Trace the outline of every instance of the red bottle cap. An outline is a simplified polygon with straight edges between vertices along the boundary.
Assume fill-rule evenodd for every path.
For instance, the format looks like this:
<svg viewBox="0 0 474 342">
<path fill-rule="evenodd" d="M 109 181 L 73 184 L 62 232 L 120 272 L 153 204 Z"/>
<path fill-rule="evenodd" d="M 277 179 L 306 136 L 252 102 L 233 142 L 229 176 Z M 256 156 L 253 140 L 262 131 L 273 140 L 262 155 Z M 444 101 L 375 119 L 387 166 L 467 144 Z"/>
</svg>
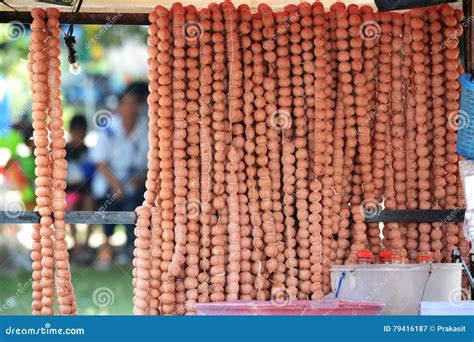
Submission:
<svg viewBox="0 0 474 342">
<path fill-rule="evenodd" d="M 430 262 L 432 261 L 432 257 L 430 253 L 426 254 L 419 254 L 417 257 L 417 262 L 421 262 L 426 261 Z"/>
<path fill-rule="evenodd" d="M 361 259 L 372 259 L 373 257 L 373 253 L 369 250 L 362 250 L 358 252 L 357 257 Z"/>
</svg>

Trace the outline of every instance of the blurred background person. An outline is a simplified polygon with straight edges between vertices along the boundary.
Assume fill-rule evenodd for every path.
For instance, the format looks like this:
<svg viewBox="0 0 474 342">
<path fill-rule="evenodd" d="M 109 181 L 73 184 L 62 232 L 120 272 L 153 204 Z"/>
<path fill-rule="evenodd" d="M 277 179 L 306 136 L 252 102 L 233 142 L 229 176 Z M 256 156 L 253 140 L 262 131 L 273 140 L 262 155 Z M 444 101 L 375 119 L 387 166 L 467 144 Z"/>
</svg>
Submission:
<svg viewBox="0 0 474 342">
<path fill-rule="evenodd" d="M 67 211 L 93 211 L 95 206 L 94 198 L 91 194 L 91 184 L 95 169 L 94 165 L 89 158 L 89 150 L 84 141 L 88 131 L 87 119 L 82 115 L 76 115 L 71 118 L 69 129 L 70 140 L 66 145 L 66 158 L 68 165 L 66 197 Z M 78 232 L 75 224 L 70 224 L 71 232 L 73 243 L 72 256 L 75 261 L 82 262 L 86 262 L 92 259 L 93 254 L 89 246 L 89 240 L 91 233 L 92 225 L 86 225 L 85 241 L 80 242 L 78 238 Z"/>
<path fill-rule="evenodd" d="M 96 146 L 91 151 L 91 158 L 98 170 L 92 182 L 92 188 L 94 195 L 98 200 L 97 205 L 101 211 L 132 211 L 143 202 L 147 167 L 147 151 L 148 151 L 146 110 L 147 106 L 148 86 L 143 82 L 134 82 L 128 86 L 119 98 L 119 103 L 115 113 L 109 117 L 109 122 L 101 126 Z M 104 231 L 106 238 L 105 243 L 101 246 L 96 264 L 98 268 L 107 268 L 115 256 L 110 243 L 110 239 L 114 232 L 116 225 L 104 225 Z M 132 256 L 134 233 L 133 235 L 134 225 L 125 225 L 126 235 L 125 247 L 116 256 L 117 262 L 122 263 L 129 261 Z"/>
</svg>

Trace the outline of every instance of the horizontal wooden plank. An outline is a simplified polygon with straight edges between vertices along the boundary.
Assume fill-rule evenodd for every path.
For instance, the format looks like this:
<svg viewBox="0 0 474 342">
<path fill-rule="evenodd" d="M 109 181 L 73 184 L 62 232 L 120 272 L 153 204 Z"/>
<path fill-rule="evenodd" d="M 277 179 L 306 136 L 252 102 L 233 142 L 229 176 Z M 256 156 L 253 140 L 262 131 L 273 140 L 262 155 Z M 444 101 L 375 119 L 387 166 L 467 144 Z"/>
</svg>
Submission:
<svg viewBox="0 0 474 342">
<path fill-rule="evenodd" d="M 457 208 L 450 210 L 388 210 L 372 211 L 366 214 L 366 222 L 459 222 L 463 222 L 465 210 Z M 88 211 L 79 211 L 77 212 L 68 212 L 66 215 L 66 222 L 70 223 L 93 224 L 134 224 L 136 219 L 135 212 L 115 211 L 100 212 Z M 17 224 L 38 223 L 40 218 L 37 212 L 30 211 L 16 212 L 0 211 L 0 224 L 4 223 Z"/>
<path fill-rule="evenodd" d="M 60 19 L 61 24 L 80 24 L 103 25 L 149 25 L 148 17 L 148 13 L 91 13 L 81 12 L 77 13 L 65 12 L 61 12 Z M 0 12 L 0 23 L 19 22 L 25 24 L 29 24 L 33 21 L 30 12 L 20 12 L 6 11 L 4 12 Z"/>
<path fill-rule="evenodd" d="M 66 215 L 66 222 L 76 224 L 76 223 L 83 224 L 134 224 L 136 220 L 135 212 L 117 211 L 79 211 L 77 212 L 68 212 Z M 14 212 L 0 211 L 0 223 L 21 224 L 26 224 L 39 223 L 40 217 L 38 213 L 33 211 Z"/>
<path fill-rule="evenodd" d="M 81 6 L 80 12 L 105 13 L 148 13 L 158 4 L 168 8 L 178 0 L 132 0 L 84 0 Z M 382 1 L 392 8 L 412 8 L 418 6 L 432 5 L 442 2 L 454 2 L 461 7 L 462 0 L 359 0 L 321 0 L 321 2 L 327 10 L 331 5 L 337 1 L 343 2 L 347 5 L 351 4 L 355 4 L 359 6 L 366 5 L 376 7 L 376 2 Z M 62 11 L 67 12 L 72 12 L 73 8 L 69 6 L 59 6 L 55 4 L 51 4 L 38 1 L 24 0 L 6 0 L 5 2 L 18 11 L 29 11 L 35 7 L 56 7 Z M 286 5 L 302 3 L 304 0 L 232 0 L 233 4 L 237 7 L 242 4 L 247 4 L 251 9 L 255 9 L 262 3 L 266 4 L 276 10 L 282 10 Z M 211 3 L 220 3 L 225 0 L 179 0 L 184 6 L 193 5 L 198 8 L 206 7 Z M 13 9 L 5 5 L 0 3 L 0 10 L 12 11 Z M 307 1 L 311 3 L 315 1 Z"/>
<path fill-rule="evenodd" d="M 73 13 L 71 7 L 55 6 L 57 5 L 34 2 L 27 0 L 10 0 L 6 2 L 18 11 L 14 11 L 4 4 L 0 4 L 0 23 L 19 22 L 27 24 L 32 22 L 30 12 L 33 7 L 57 7 L 61 10 L 60 21 L 63 24 L 71 23 L 76 24 L 98 24 L 103 25 L 107 24 L 120 25 L 148 25 L 148 15 L 157 4 L 156 1 L 143 0 L 125 1 L 109 1 L 93 0 L 85 1 L 82 5 L 79 13 Z M 443 3 L 451 3 L 452 7 L 462 8 L 462 0 L 375 0 L 348 0 L 343 2 L 347 4 L 352 3 L 359 5 L 367 5 L 378 8 L 381 11 L 402 10 L 416 7 L 431 6 Z M 236 7 L 245 2 L 254 12 L 260 3 L 264 3 L 270 6 L 275 10 L 282 10 L 286 5 L 301 2 L 294 0 L 234 0 L 233 2 Z M 183 5 L 192 4 L 199 8 L 205 7 L 213 1 L 204 1 L 189 0 L 181 1 Z M 167 0 L 165 1 L 160 1 L 159 4 L 169 8 L 176 0 Z M 322 2 L 327 9 L 336 1 L 334 0 L 323 0 Z"/>
</svg>

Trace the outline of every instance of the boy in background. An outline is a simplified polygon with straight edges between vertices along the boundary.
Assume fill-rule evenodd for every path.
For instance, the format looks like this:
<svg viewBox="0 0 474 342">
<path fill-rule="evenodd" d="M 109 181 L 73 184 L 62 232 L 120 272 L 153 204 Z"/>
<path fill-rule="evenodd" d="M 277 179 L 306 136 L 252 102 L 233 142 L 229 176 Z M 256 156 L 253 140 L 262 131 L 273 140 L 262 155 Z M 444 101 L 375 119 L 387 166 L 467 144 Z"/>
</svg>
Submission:
<svg viewBox="0 0 474 342">
<path fill-rule="evenodd" d="M 71 120 L 69 130 L 70 136 L 70 140 L 66 145 L 66 159 L 68 163 L 67 183 L 66 196 L 67 210 L 74 211 L 90 211 L 94 210 L 94 200 L 91 194 L 91 184 L 94 171 L 94 164 L 88 159 L 89 149 L 84 143 L 88 128 L 85 116 L 81 115 L 75 115 Z M 71 224 L 72 237 L 74 242 L 73 255 L 80 261 L 85 261 L 90 253 L 89 240 L 91 233 L 91 225 L 87 226 L 85 239 L 81 244 L 78 240 L 78 235 L 75 223 Z"/>
</svg>

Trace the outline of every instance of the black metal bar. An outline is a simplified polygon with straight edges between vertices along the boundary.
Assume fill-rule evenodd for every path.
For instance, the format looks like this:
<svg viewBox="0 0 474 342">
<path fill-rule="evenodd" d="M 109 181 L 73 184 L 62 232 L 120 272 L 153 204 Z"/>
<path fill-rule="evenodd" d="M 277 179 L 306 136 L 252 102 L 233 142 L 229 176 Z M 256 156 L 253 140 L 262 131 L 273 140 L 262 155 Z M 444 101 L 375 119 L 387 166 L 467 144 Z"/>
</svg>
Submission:
<svg viewBox="0 0 474 342">
<path fill-rule="evenodd" d="M 375 212 L 371 211 L 367 215 L 365 222 L 463 222 L 465 209 L 453 209 L 451 210 L 383 210 Z M 66 222 L 71 223 L 104 224 L 134 224 L 136 219 L 135 213 L 131 211 L 100 211 L 96 212 L 92 211 L 77 211 L 66 213 Z M 17 224 L 38 223 L 40 218 L 38 212 L 28 211 L 16 212 L 0 211 L 0 224 L 5 223 Z"/>
<path fill-rule="evenodd" d="M 134 224 L 136 220 L 135 212 L 131 211 L 79 211 L 77 212 L 70 212 L 66 213 L 66 222 L 75 224 L 79 223 L 94 224 Z M 26 224 L 39 223 L 40 217 L 38 213 L 33 211 L 12 212 L 8 211 L 0 211 L 0 224 L 4 223 L 17 224 Z"/>
<path fill-rule="evenodd" d="M 149 25 L 148 17 L 148 13 L 98 13 L 88 12 L 90 13 L 82 12 L 77 13 L 67 12 L 60 12 L 60 19 L 61 24 L 90 24 L 103 25 L 107 24 L 114 25 Z M 32 23 L 32 18 L 30 12 L 20 11 L 0 11 L 0 23 L 6 23 L 15 21 L 27 24 Z"/>
<path fill-rule="evenodd" d="M 457 209 L 445 210 L 388 210 L 372 211 L 367 214 L 365 221 L 368 222 L 412 222 L 416 223 L 427 222 L 463 222 L 465 210 L 464 209 L 456 208 Z"/>
</svg>

